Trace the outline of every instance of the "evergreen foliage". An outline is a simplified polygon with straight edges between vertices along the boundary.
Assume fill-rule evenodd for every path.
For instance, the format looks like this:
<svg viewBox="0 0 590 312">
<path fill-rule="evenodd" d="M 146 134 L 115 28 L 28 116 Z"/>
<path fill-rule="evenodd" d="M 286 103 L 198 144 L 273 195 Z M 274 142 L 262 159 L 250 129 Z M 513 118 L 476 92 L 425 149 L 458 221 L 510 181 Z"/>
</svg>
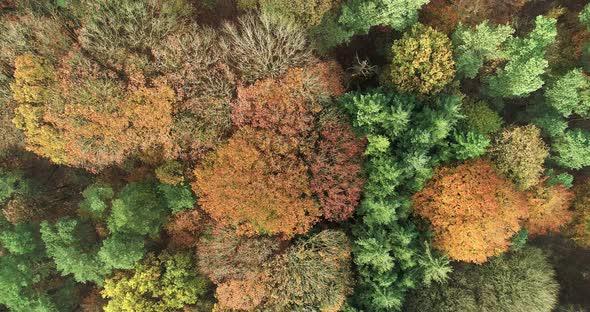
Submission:
<svg viewBox="0 0 590 312">
<path fill-rule="evenodd" d="M 514 32 L 514 29 L 508 25 L 493 26 L 486 20 L 472 29 L 464 25 L 459 25 L 452 36 L 452 40 L 454 47 L 455 58 L 457 73 L 461 76 L 467 78 L 475 78 L 485 63 L 491 61 L 502 60 L 507 57 L 506 53 L 502 48 L 503 44 L 509 39 Z"/>
<path fill-rule="evenodd" d="M 353 125 L 369 135 L 366 170 L 368 174 L 364 192 L 364 197 L 358 211 L 359 224 L 354 228 L 353 259 L 357 266 L 359 276 L 356 297 L 359 307 L 374 311 L 389 311 L 402 309 L 404 295 L 418 283 L 411 271 L 418 267 L 418 258 L 420 251 L 416 241 L 418 233 L 412 222 L 409 221 L 411 206 L 410 196 L 421 188 L 432 173 L 432 166 L 441 161 L 434 156 L 433 152 L 444 145 L 461 116 L 459 112 L 460 97 L 441 95 L 428 104 L 420 102 L 412 96 L 398 94 L 376 89 L 365 93 L 353 92 L 345 94 L 340 100 L 341 105 L 351 114 Z"/>
<path fill-rule="evenodd" d="M 548 47 L 554 42 L 557 33 L 556 26 L 556 19 L 538 16 L 535 21 L 535 27 L 531 33 L 525 38 L 509 38 L 506 43 L 507 62 L 505 66 L 497 71 L 494 76 L 489 77 L 488 81 L 489 95 L 497 97 L 522 97 L 526 96 L 542 87 L 544 83 L 542 76 L 545 72 L 548 66 L 548 62 L 545 58 L 545 54 Z"/>
</svg>

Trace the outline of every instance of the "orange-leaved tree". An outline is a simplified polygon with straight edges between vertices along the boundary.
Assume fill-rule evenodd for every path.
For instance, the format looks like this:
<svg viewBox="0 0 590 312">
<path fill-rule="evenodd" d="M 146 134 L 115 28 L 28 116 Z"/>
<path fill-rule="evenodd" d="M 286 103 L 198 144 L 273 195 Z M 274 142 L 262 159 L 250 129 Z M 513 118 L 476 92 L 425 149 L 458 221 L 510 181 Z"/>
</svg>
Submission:
<svg viewBox="0 0 590 312">
<path fill-rule="evenodd" d="M 320 216 L 320 210 L 312 197 L 307 171 L 308 167 L 294 154 L 294 149 L 298 146 L 287 137 L 280 136 L 271 131 L 244 127 L 232 136 L 226 145 L 219 148 L 199 167 L 194 172 L 196 179 L 192 186 L 200 198 L 199 202 L 201 206 L 213 219 L 222 224 L 236 227 L 239 233 L 248 235 L 261 234 L 281 234 L 287 237 L 307 232 Z"/>
<path fill-rule="evenodd" d="M 573 216 L 573 212 L 569 210 L 573 197 L 573 193 L 560 184 L 549 186 L 546 182 L 546 177 L 540 183 L 536 185 L 527 193 L 529 210 L 529 216 L 524 225 L 528 231 L 529 235 L 542 235 L 551 232 L 558 232 L 560 228 L 569 222 Z"/>
<path fill-rule="evenodd" d="M 292 136 L 304 136 L 313 130 L 315 116 L 322 110 L 321 101 L 333 96 L 341 95 L 344 91 L 342 84 L 342 69 L 334 62 L 323 62 L 304 68 L 292 68 L 279 81 L 271 78 L 259 81 L 250 86 L 238 88 L 238 99 L 232 106 L 232 122 L 239 127 L 249 125 L 258 128 L 273 130 L 283 135 Z"/>
<path fill-rule="evenodd" d="M 429 221 L 432 225 L 432 229 L 434 233 L 433 246 L 449 255 L 452 259 L 469 262 L 483 263 L 490 257 L 497 255 L 507 250 L 510 245 L 509 239 L 520 229 L 520 221 L 527 216 L 527 203 L 523 194 L 518 192 L 510 181 L 496 172 L 488 161 L 479 159 L 453 167 L 444 167 L 439 169 L 423 190 L 413 196 L 415 213 Z"/>
</svg>

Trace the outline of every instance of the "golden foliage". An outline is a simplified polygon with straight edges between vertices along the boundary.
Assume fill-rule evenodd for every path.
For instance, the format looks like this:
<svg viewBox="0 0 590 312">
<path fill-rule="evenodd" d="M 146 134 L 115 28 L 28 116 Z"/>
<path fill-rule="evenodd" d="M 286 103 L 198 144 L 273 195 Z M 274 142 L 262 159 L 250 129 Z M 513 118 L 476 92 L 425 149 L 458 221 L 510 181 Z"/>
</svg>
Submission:
<svg viewBox="0 0 590 312">
<path fill-rule="evenodd" d="M 433 27 L 417 24 L 408 32 L 404 33 L 404 36 L 399 40 L 395 41 L 391 49 L 392 61 L 390 65 L 387 77 L 399 91 L 404 92 L 411 93 L 415 92 L 426 95 L 435 94 L 441 91 L 453 78 L 455 74 L 455 65 L 452 54 L 452 48 L 450 39 L 444 34 L 431 28 Z"/>
</svg>

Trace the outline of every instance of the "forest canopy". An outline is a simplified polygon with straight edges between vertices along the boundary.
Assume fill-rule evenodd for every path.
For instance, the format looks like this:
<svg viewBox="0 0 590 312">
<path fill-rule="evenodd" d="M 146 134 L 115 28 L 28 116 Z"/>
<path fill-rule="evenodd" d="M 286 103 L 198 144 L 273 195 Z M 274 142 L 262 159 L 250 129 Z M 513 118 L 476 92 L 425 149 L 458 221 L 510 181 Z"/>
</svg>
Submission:
<svg viewBox="0 0 590 312">
<path fill-rule="evenodd" d="M 0 311 L 90 312 L 263 311 L 382 312 L 410 311 L 471 312 L 590 312 L 590 61 L 590 3 L 577 0 L 0 0 L 0 307 Z"/>
</svg>

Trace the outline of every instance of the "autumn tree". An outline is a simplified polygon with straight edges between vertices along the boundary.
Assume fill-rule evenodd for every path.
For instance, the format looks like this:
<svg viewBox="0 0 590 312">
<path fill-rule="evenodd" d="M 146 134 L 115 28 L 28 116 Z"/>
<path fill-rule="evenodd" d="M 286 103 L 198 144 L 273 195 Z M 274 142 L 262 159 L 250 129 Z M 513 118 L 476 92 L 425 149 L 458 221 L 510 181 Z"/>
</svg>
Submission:
<svg viewBox="0 0 590 312">
<path fill-rule="evenodd" d="M 79 49 L 75 47 L 64 58 L 58 69 L 54 68 L 43 59 L 29 55 L 19 56 L 15 83 L 11 85 L 15 98 L 19 104 L 14 121 L 17 127 L 25 133 L 27 149 L 58 163 L 98 171 L 110 165 L 119 164 L 129 156 L 150 152 L 155 149 L 162 152 L 163 157 L 175 155 L 175 148 L 169 137 L 172 120 L 171 111 L 175 93 L 164 83 L 156 82 L 149 88 L 141 78 L 126 87 L 113 78 L 113 72 L 106 71 L 80 53 Z"/>
<path fill-rule="evenodd" d="M 574 212 L 572 221 L 567 231 L 569 236 L 579 245 L 586 248 L 590 248 L 590 233 L 589 229 L 590 219 L 590 184 L 589 180 L 587 180 L 575 186 L 573 190 L 575 195 L 572 206 Z"/>
<path fill-rule="evenodd" d="M 460 17 L 461 22 L 471 25 L 475 25 L 489 19 L 493 24 L 506 24 L 511 21 L 511 19 L 515 17 L 523 7 L 526 2 L 525 0 L 476 0 L 472 1 L 464 0 L 451 0 L 454 8 Z"/>
<path fill-rule="evenodd" d="M 198 252 L 204 252 L 206 257 L 214 256 L 220 260 L 211 263 L 207 260 L 200 264 L 201 269 L 213 273 L 213 278 L 219 283 L 216 292 L 220 307 L 225 309 L 278 311 L 285 310 L 298 310 L 308 308 L 330 311 L 340 311 L 343 307 L 347 296 L 351 293 L 350 244 L 343 231 L 325 230 L 306 238 L 297 240 L 281 254 L 275 255 L 273 250 L 277 248 L 276 241 L 268 249 L 269 238 L 250 238 L 238 237 L 230 231 L 220 237 L 214 237 L 202 244 Z M 217 268 L 209 266 L 219 262 L 224 264 Z M 234 235 L 233 239 L 228 240 L 226 235 Z M 224 283 L 217 278 L 225 278 Z"/>
<path fill-rule="evenodd" d="M 320 62 L 304 68 L 292 68 L 278 81 L 271 79 L 260 80 L 252 85 L 244 88 L 238 88 L 238 98 L 232 107 L 232 122 L 239 127 L 249 125 L 253 127 L 271 130 L 275 131 L 281 135 L 304 139 L 309 136 L 315 125 L 315 119 L 318 112 L 322 110 L 321 102 L 329 100 L 333 96 L 340 96 L 344 91 L 343 84 L 343 71 L 336 62 Z"/>
<path fill-rule="evenodd" d="M 156 46 L 153 52 L 157 62 L 159 70 L 175 93 L 175 100 L 173 104 L 174 118 L 172 128 L 172 138 L 179 148 L 182 159 L 186 161 L 198 161 L 209 151 L 222 142 L 227 136 L 231 129 L 230 112 L 230 102 L 235 88 L 234 75 L 227 64 L 228 51 L 220 45 L 221 35 L 219 31 L 192 24 L 167 36 L 163 44 Z"/>
<path fill-rule="evenodd" d="M 231 280 L 244 280 L 250 278 L 257 277 L 267 262 L 271 261 L 275 254 L 279 249 L 279 241 L 273 238 L 265 237 L 247 237 L 237 235 L 233 229 L 216 226 L 200 240 L 197 246 L 198 262 L 199 271 L 204 274 L 212 281 L 218 285 Z"/>
<path fill-rule="evenodd" d="M 452 1 L 448 0 L 432 0 L 423 7 L 420 11 L 420 22 L 433 28 L 443 33 L 448 34 L 452 33 L 459 22 L 459 16 L 456 10 L 452 5 Z"/>
<path fill-rule="evenodd" d="M 114 277 L 106 281 L 102 295 L 109 300 L 104 308 L 105 312 L 124 311 L 175 311 L 186 305 L 194 304 L 200 301 L 207 290 L 208 286 L 206 279 L 199 275 L 196 270 L 193 256 L 188 252 L 179 252 L 173 253 L 164 251 L 158 255 L 151 253 L 141 262 L 136 265 L 133 271 L 121 272 Z"/>
<path fill-rule="evenodd" d="M 269 77 L 276 78 L 282 75 L 291 67 L 305 66 L 313 57 L 304 32 L 298 25 L 284 17 L 263 12 L 258 15 L 249 14 L 241 16 L 236 24 L 227 22 L 224 26 L 224 35 L 221 42 L 222 46 L 227 49 L 231 67 L 239 73 L 243 79 L 250 82 Z"/>
<path fill-rule="evenodd" d="M 540 129 L 533 125 L 528 125 L 502 131 L 497 137 L 491 154 L 494 164 L 499 171 L 509 178 L 513 180 L 520 189 L 527 189 L 536 184 L 537 184 L 543 171 L 543 165 L 545 160 L 549 155 L 549 149 L 542 139 Z"/>
<path fill-rule="evenodd" d="M 357 138 L 351 127 L 342 120 L 335 118 L 330 118 L 325 121 L 321 130 L 316 153 L 312 157 L 310 168 L 312 177 L 310 181 L 311 190 L 318 196 L 324 218 L 331 221 L 343 221 L 351 217 L 359 203 L 364 182 L 361 173 L 361 165 L 362 155 L 365 146 L 361 140 Z"/>
<path fill-rule="evenodd" d="M 350 269 L 351 253 L 350 244 L 346 236 L 343 232 L 331 230 L 325 230 L 291 246 L 285 253 L 277 258 L 271 265 L 269 272 L 269 296 L 263 305 L 263 309 L 276 311 L 297 310 L 312 307 L 317 310 L 332 311 L 339 311 L 343 308 L 347 297 L 352 292 L 352 273 Z M 292 278 L 297 275 L 297 279 Z"/>
<path fill-rule="evenodd" d="M 102 63 L 120 70 L 135 66 L 134 61 L 146 67 L 153 48 L 163 43 L 163 39 L 170 33 L 182 27 L 192 12 L 192 8 L 188 1 L 181 0 L 169 1 L 156 0 L 151 1 L 126 0 L 114 2 L 106 0 L 83 2 L 81 9 L 84 14 L 81 23 L 81 27 L 78 32 L 78 40 L 82 47 Z"/>
<path fill-rule="evenodd" d="M 333 62 L 315 64 L 306 68 L 294 68 L 278 81 L 271 79 L 261 80 L 248 87 L 238 89 L 238 99 L 232 108 L 232 121 L 240 129 L 229 139 L 228 144 L 215 151 L 207 161 L 195 170 L 196 181 L 192 187 L 199 196 L 202 207 L 216 221 L 237 227 L 239 232 L 250 235 L 257 234 L 282 234 L 288 237 L 304 233 L 319 220 L 321 212 L 313 197 L 305 156 L 313 153 L 317 136 L 315 132 L 316 122 L 323 103 L 343 91 L 340 68 Z M 264 192 L 255 191 L 261 189 L 268 190 Z M 349 157 L 350 162 L 356 161 Z"/>
<path fill-rule="evenodd" d="M 385 79 L 392 82 L 395 88 L 402 92 L 412 93 L 413 92 L 428 95 L 439 93 L 454 77 L 455 71 L 455 63 L 452 56 L 452 52 L 451 43 L 447 36 L 433 29 L 429 26 L 425 26 L 417 24 L 399 40 L 395 41 L 391 49 L 392 60 L 389 66 L 389 71 Z"/>
<path fill-rule="evenodd" d="M 240 233 L 249 235 L 260 234 L 281 234 L 287 237 L 307 232 L 313 224 L 317 222 L 321 212 L 311 196 L 312 194 L 307 173 L 308 168 L 301 160 L 293 156 L 293 143 L 287 138 L 279 136 L 268 130 L 256 130 L 245 126 L 229 140 L 228 144 L 217 149 L 211 158 L 194 171 L 196 179 L 192 186 L 199 199 L 200 205 L 213 219 L 222 224 L 236 227 Z M 257 146 L 265 147 L 264 154 Z"/>
<path fill-rule="evenodd" d="M 185 248 L 194 247 L 197 242 L 202 231 L 204 231 L 208 223 L 202 213 L 195 209 L 190 209 L 179 212 L 173 215 L 169 222 L 164 226 L 170 238 L 169 244 L 175 248 Z"/>
<path fill-rule="evenodd" d="M 422 191 L 413 196 L 414 212 L 429 221 L 435 234 L 433 241 L 434 247 L 445 252 L 452 258 L 457 260 L 478 263 L 483 263 L 490 257 L 497 255 L 507 250 L 510 244 L 507 240 L 520 229 L 519 222 L 527 216 L 527 207 L 525 197 L 516 191 L 512 184 L 508 180 L 497 173 L 489 162 L 482 160 L 474 160 L 453 168 L 445 167 L 438 170 L 433 178 Z"/>
<path fill-rule="evenodd" d="M 525 223 L 525 226 L 530 236 L 541 235 L 551 232 L 559 232 L 561 227 L 565 225 L 571 220 L 573 213 L 569 210 L 573 197 L 573 193 L 560 184 L 549 186 L 546 178 L 544 178 L 527 193 L 529 211 L 529 215 Z"/>
<path fill-rule="evenodd" d="M 280 0 L 260 0 L 258 1 L 262 11 L 266 11 L 269 14 L 282 16 L 306 28 L 309 28 L 315 26 L 321 22 L 324 15 L 330 10 L 337 7 L 341 1 L 339 0 L 322 0 L 313 2 L 309 2 L 304 0 L 299 0 L 293 1 L 288 4 Z"/>
<path fill-rule="evenodd" d="M 266 237 L 250 237 L 238 236 L 232 228 L 214 227 L 210 233 L 206 234 L 197 246 L 198 264 L 200 271 L 217 285 L 216 296 L 221 307 L 240 310 L 248 310 L 256 308 L 268 294 L 269 289 L 264 271 L 272 260 L 279 247 L 278 240 Z"/>
</svg>

